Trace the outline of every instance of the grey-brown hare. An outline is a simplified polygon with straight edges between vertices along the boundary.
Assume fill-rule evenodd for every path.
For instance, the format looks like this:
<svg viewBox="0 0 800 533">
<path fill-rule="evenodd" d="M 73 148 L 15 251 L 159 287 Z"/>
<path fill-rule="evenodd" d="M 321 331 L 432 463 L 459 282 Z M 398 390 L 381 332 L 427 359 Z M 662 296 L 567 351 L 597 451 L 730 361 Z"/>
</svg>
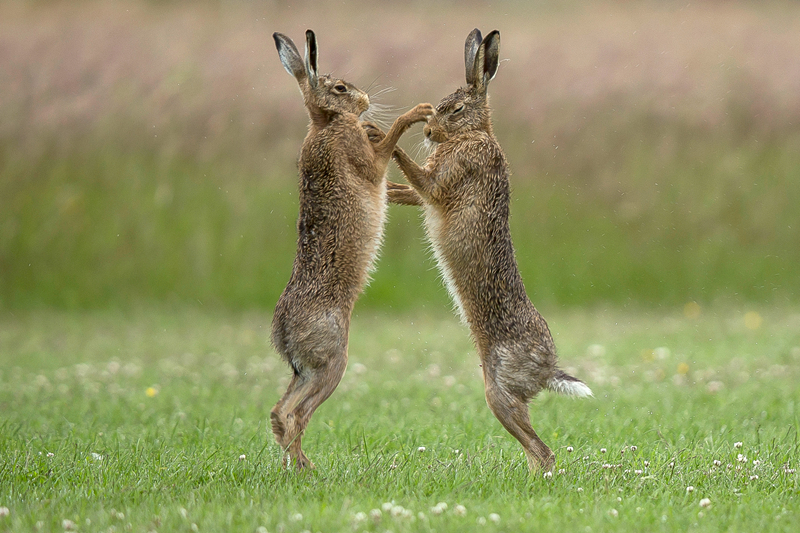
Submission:
<svg viewBox="0 0 800 533">
<path fill-rule="evenodd" d="M 344 80 L 317 73 L 318 50 L 314 32 L 307 30 L 305 57 L 301 57 L 292 40 L 278 32 L 273 35 L 280 59 L 284 67 L 298 82 L 311 122 L 301 148 L 299 160 L 299 208 L 297 250 L 290 279 L 276 306 L 272 326 L 272 340 L 276 349 L 291 367 L 293 374 L 286 392 L 271 411 L 272 430 L 288 461 L 300 469 L 314 466 L 301 449 L 302 436 L 313 413 L 334 391 L 345 372 L 351 311 L 366 282 L 381 243 L 386 207 L 386 172 L 393 149 L 401 136 L 412 124 L 426 120 L 433 112 L 431 104 L 421 104 L 399 117 L 379 142 L 371 142 L 365 128 L 378 129 L 359 121 L 370 105 L 368 95 Z"/>
<path fill-rule="evenodd" d="M 558 369 L 555 345 L 547 324 L 527 296 L 517 265 L 509 227 L 509 172 L 504 154 L 493 133 L 486 89 L 498 70 L 500 37 L 499 31 L 493 31 L 484 38 L 476 28 L 469 35 L 465 44 L 466 85 L 441 100 L 424 129 L 426 139 L 435 144 L 435 150 L 422 168 L 397 146 L 393 156 L 413 189 L 405 185 L 390 185 L 389 200 L 397 203 L 423 206 L 427 233 L 444 280 L 462 318 L 468 324 L 481 359 L 487 404 L 504 427 L 521 443 L 531 469 L 552 469 L 555 455 L 532 428 L 527 403 L 542 389 L 578 396 L 592 396 L 588 385 Z"/>
</svg>

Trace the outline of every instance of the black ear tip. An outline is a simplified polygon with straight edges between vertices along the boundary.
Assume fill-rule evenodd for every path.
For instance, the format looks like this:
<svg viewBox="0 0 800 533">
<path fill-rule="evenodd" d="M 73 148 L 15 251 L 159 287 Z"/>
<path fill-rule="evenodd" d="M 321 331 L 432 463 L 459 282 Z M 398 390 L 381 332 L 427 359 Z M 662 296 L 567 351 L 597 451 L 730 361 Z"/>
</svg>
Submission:
<svg viewBox="0 0 800 533">
<path fill-rule="evenodd" d="M 307 29 L 305 33 L 307 39 L 315 39 L 315 35 L 313 31 L 311 29 Z"/>
</svg>

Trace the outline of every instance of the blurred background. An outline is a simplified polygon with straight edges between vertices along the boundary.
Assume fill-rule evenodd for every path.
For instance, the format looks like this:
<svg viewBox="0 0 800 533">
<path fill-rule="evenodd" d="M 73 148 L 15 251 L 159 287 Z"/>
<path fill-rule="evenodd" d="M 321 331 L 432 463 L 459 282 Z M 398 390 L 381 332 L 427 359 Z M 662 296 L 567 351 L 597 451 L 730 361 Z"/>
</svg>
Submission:
<svg viewBox="0 0 800 533">
<path fill-rule="evenodd" d="M 496 133 L 513 170 L 512 230 L 522 274 L 533 302 L 554 305 L 683 305 L 687 302 L 739 301 L 781 305 L 800 299 L 800 2 L 705 2 L 441 1 L 292 2 L 40 1 L 6 0 L 0 4 L 0 308 L 92 308 L 173 303 L 272 309 L 288 278 L 295 248 L 297 203 L 297 156 L 308 122 L 295 81 L 282 69 L 270 34 L 277 30 L 290 36 L 302 47 L 304 29 L 315 29 L 320 47 L 320 67 L 375 93 L 391 86 L 377 101 L 403 111 L 420 102 L 436 102 L 464 82 L 463 42 L 471 28 L 502 31 L 501 67 L 490 88 Z M 449 309 L 415 208 L 392 206 L 381 261 L 360 304 L 364 310 Z M 421 139 L 418 125 L 400 143 L 413 153 Z"/>
</svg>

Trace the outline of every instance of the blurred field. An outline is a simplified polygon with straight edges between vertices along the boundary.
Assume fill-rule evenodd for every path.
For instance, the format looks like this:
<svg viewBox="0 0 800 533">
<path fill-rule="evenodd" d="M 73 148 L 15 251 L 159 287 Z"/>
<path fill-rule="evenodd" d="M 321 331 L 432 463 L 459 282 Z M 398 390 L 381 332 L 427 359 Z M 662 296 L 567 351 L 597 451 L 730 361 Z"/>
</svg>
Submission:
<svg viewBox="0 0 800 533">
<path fill-rule="evenodd" d="M 10 1 L 0 4 L 0 306 L 7 308 L 127 306 L 140 301 L 197 302 L 235 307 L 272 307 L 288 277 L 294 248 L 296 204 L 296 157 L 307 122 L 294 81 L 281 69 L 270 35 L 279 30 L 300 41 L 307 26 L 318 32 L 321 70 L 335 72 L 375 92 L 387 86 L 397 88 L 380 99 L 402 110 L 420 101 L 436 101 L 463 82 L 462 41 L 471 28 L 501 29 L 503 63 L 491 88 L 496 130 L 513 170 L 512 228 L 523 275 L 533 300 L 573 305 L 601 302 L 678 304 L 729 299 L 776 303 L 797 302 L 800 297 L 800 247 L 797 237 L 800 186 L 800 3 L 654 3 L 501 2 L 487 3 L 360 2 L 317 6 L 311 2 L 116 2 L 54 2 Z M 363 301 L 386 309 L 443 308 L 446 304 L 413 209 L 392 208 L 382 260 Z M 408 136 L 403 145 L 412 150 L 419 137 Z"/>
</svg>

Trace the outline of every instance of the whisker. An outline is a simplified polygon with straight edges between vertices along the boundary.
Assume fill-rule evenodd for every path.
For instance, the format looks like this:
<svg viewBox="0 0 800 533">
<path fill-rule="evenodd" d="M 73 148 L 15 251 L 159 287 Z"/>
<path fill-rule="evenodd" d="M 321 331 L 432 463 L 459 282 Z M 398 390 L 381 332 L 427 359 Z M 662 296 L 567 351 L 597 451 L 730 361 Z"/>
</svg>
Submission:
<svg viewBox="0 0 800 533">
<path fill-rule="evenodd" d="M 372 81 L 364 91 L 365 92 L 368 94 L 374 85 L 383 75 L 381 72 L 373 81 Z"/>
<path fill-rule="evenodd" d="M 396 87 L 387 86 L 377 91 L 373 94 L 370 95 L 371 98 L 378 98 L 384 95 L 385 94 L 396 91 Z"/>
</svg>

